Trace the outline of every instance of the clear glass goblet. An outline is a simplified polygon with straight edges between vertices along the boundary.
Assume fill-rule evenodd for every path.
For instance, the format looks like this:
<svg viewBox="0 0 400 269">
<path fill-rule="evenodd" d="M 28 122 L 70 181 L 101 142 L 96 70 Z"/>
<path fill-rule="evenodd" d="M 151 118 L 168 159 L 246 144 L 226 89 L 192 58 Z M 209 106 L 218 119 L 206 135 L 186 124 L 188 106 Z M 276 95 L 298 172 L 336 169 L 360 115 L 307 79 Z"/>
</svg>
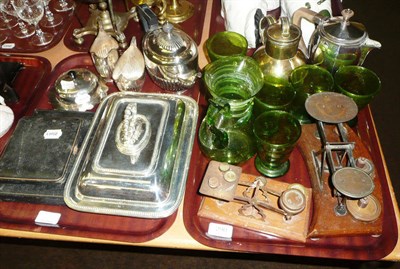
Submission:
<svg viewBox="0 0 400 269">
<path fill-rule="evenodd" d="M 0 30 L 7 30 L 12 28 L 17 25 L 17 23 L 16 19 L 11 16 L 4 11 L 3 8 L 4 4 L 1 0 L 0 2 Z"/>
<path fill-rule="evenodd" d="M 54 4 L 54 9 L 58 12 L 65 12 L 73 10 L 75 7 L 75 3 L 73 1 L 69 0 L 58 0 L 57 3 Z"/>
<path fill-rule="evenodd" d="M 46 28 L 50 28 L 55 27 L 59 25 L 63 22 L 63 19 L 61 15 L 53 13 L 50 9 L 49 4 L 50 0 L 43 0 L 45 10 L 45 14 L 44 19 L 41 20 L 40 23 L 41 26 Z"/>
<path fill-rule="evenodd" d="M 25 24 L 18 16 L 11 2 L 11 0 L 2 0 L 0 3 L 0 12 L 5 15 L 6 15 L 10 18 L 10 23 L 8 23 L 8 29 L 11 30 L 12 28 L 12 32 L 14 36 L 21 39 L 30 37 L 35 34 L 35 30 L 34 26 Z M 19 28 L 14 28 L 17 24 Z M 14 19 L 12 21 L 11 18 L 12 18 Z"/>
<path fill-rule="evenodd" d="M 28 23 L 35 26 L 35 33 L 31 40 L 33 45 L 39 46 L 43 46 L 48 44 L 52 42 L 53 36 L 49 33 L 43 32 L 39 25 L 39 21 L 43 18 L 44 14 L 44 5 L 43 0 L 10 0 L 15 9 L 19 18 Z"/>
</svg>

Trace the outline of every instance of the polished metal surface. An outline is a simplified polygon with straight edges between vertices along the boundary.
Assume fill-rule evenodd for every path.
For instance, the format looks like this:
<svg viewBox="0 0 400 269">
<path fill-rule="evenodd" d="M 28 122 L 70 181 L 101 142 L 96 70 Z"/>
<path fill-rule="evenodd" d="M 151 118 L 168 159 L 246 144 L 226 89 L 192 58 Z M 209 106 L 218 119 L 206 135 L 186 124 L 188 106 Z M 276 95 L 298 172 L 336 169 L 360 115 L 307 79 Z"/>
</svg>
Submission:
<svg viewBox="0 0 400 269">
<path fill-rule="evenodd" d="M 110 34 L 106 32 L 104 28 L 100 24 L 98 33 L 89 50 L 91 56 L 95 67 L 100 76 L 106 80 L 111 80 L 114 69 L 117 62 L 119 58 L 119 54 L 118 50 L 119 46 L 118 42 Z"/>
<path fill-rule="evenodd" d="M 209 164 L 201 185 L 199 191 L 201 194 L 226 201 L 233 201 L 234 199 L 240 176 L 242 172 L 242 168 L 238 166 L 230 165 L 227 163 L 222 163 L 215 161 L 211 160 Z"/>
<path fill-rule="evenodd" d="M 115 141 L 117 147 L 120 152 L 126 155 L 129 155 L 131 159 L 131 163 L 134 164 L 138 161 L 140 155 L 144 148 L 148 145 L 151 135 L 151 125 L 147 118 L 143 115 L 137 113 L 137 103 L 132 103 L 127 106 L 124 113 L 123 121 L 119 125 L 117 129 Z"/>
<path fill-rule="evenodd" d="M 163 89 L 171 91 L 181 91 L 189 89 L 193 87 L 197 79 L 200 75 L 198 64 L 198 53 L 197 46 L 191 37 L 181 30 L 176 28 L 171 24 L 167 22 L 160 28 L 155 29 L 147 33 L 144 37 L 142 46 L 146 67 L 149 74 L 155 83 Z"/>
<path fill-rule="evenodd" d="M 346 65 L 362 65 L 366 57 L 372 49 L 381 47 L 381 43 L 377 41 L 370 39 L 364 25 L 360 23 L 351 21 L 350 20 L 354 14 L 353 10 L 349 9 L 342 9 L 341 16 L 333 17 L 326 17 L 315 11 L 302 7 L 295 11 L 292 18 L 294 24 L 301 26 L 301 20 L 305 19 L 317 25 L 310 39 L 308 48 L 302 39 L 300 46 L 311 62 L 320 64 L 333 73 L 341 66 Z"/>
<path fill-rule="evenodd" d="M 320 92 L 312 95 L 306 99 L 305 106 L 307 112 L 314 118 L 319 121 L 327 123 L 341 123 L 349 121 L 356 117 L 358 112 L 358 109 L 356 104 L 351 98 L 339 93 L 331 92 Z"/>
<path fill-rule="evenodd" d="M 166 13 L 165 15 L 167 20 L 173 23 L 179 23 L 183 22 L 187 20 L 193 16 L 195 10 L 194 6 L 190 1 L 184 0 L 169 0 L 167 3 Z"/>
<path fill-rule="evenodd" d="M 96 0 L 94 1 L 88 1 L 90 5 L 88 7 L 90 15 L 85 26 L 81 28 L 74 29 L 73 33 L 74 41 L 78 44 L 83 44 L 85 40 L 83 39 L 87 35 L 97 35 L 98 33 L 99 25 L 102 25 L 106 31 L 114 36 L 117 40 L 121 48 L 125 48 L 127 45 L 126 38 L 123 32 L 126 28 L 130 20 L 136 16 L 136 10 L 134 7 L 129 10 L 125 12 L 114 12 L 113 7 L 112 0 Z"/>
<path fill-rule="evenodd" d="M 77 160 L 74 165 L 73 172 L 68 179 L 65 189 L 64 198 L 67 205 L 72 208 L 79 211 L 147 218 L 162 218 L 171 215 L 178 207 L 182 198 L 187 175 L 196 128 L 198 109 L 197 103 L 191 97 L 163 94 L 121 92 L 110 95 L 100 104 Z"/>
<path fill-rule="evenodd" d="M 140 50 L 137 46 L 136 37 L 132 37 L 130 45 L 123 53 L 119 58 L 112 73 L 112 77 L 115 83 L 120 91 L 140 91 L 144 85 L 145 79 L 145 66 L 144 59 L 143 55 Z"/>
<path fill-rule="evenodd" d="M 49 93 L 49 98 L 52 104 L 56 109 L 72 111 L 84 111 L 92 109 L 96 105 L 106 96 L 108 89 L 105 83 L 89 70 L 84 68 L 75 68 L 77 69 L 72 69 L 65 72 L 60 75 L 55 82 L 54 86 L 54 90 Z"/>
<path fill-rule="evenodd" d="M 360 169 L 353 167 L 345 167 L 336 171 L 332 176 L 332 183 L 336 190 L 346 197 L 359 199 L 365 197 L 369 195 L 373 192 L 375 186 L 373 180 L 370 176 Z"/>
<path fill-rule="evenodd" d="M 367 222 L 373 221 L 377 219 L 380 215 L 382 212 L 382 208 L 379 201 L 378 200 L 375 196 L 371 195 L 368 196 L 359 200 L 355 200 L 349 199 L 346 200 L 346 206 L 348 210 L 348 211 L 355 219 Z"/>
</svg>

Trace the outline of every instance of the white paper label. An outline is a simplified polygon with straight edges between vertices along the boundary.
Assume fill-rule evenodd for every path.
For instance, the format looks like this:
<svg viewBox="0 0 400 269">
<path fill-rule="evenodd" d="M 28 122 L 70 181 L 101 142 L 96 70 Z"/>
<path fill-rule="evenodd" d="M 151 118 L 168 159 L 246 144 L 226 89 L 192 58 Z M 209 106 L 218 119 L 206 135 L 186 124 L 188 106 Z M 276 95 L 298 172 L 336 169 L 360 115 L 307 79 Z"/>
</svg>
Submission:
<svg viewBox="0 0 400 269">
<path fill-rule="evenodd" d="M 13 49 L 15 47 L 15 43 L 5 43 L 0 47 L 3 49 Z"/>
<path fill-rule="evenodd" d="M 51 212 L 45 211 L 40 211 L 37 216 L 35 220 L 36 225 L 37 224 L 54 226 L 57 225 L 60 219 L 61 215 L 60 213 Z"/>
<path fill-rule="evenodd" d="M 59 139 L 62 135 L 62 130 L 60 129 L 48 129 L 50 130 L 46 130 L 46 132 L 44 134 L 44 139 Z"/>
<path fill-rule="evenodd" d="M 75 88 L 75 82 L 72 80 L 61 80 L 60 83 L 62 89 L 65 90 L 70 90 Z"/>
<path fill-rule="evenodd" d="M 212 237 L 216 237 L 222 239 L 226 239 L 230 240 L 232 238 L 233 232 L 233 226 L 224 224 L 210 223 L 208 228 L 208 232 L 207 234 Z"/>
<path fill-rule="evenodd" d="M 83 104 L 88 104 L 91 100 L 91 98 L 89 94 L 84 92 L 78 92 L 76 95 L 75 99 L 75 103 L 80 105 Z"/>
</svg>

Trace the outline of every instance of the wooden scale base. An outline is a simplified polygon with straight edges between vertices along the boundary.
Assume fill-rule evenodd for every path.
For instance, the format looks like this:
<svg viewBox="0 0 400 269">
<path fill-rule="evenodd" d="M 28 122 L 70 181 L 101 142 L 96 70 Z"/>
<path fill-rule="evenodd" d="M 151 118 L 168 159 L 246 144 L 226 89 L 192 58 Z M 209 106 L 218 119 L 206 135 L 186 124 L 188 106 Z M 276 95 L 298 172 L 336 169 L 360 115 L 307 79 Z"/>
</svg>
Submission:
<svg viewBox="0 0 400 269">
<path fill-rule="evenodd" d="M 374 221 L 365 221 L 358 219 L 352 215 L 350 208 L 354 208 L 353 212 L 358 212 L 361 218 L 368 218 L 368 215 L 376 215 L 378 208 L 382 208 L 382 195 L 380 181 L 375 174 L 374 182 L 375 186 L 369 206 L 363 209 L 357 207 L 355 200 L 348 200 L 346 204 L 351 204 L 351 207 L 347 206 L 350 211 L 344 216 L 337 216 L 334 211 L 337 201 L 333 194 L 333 190 L 330 179 L 330 173 L 327 171 L 323 172 L 322 177 L 323 184 L 322 189 L 319 186 L 319 181 L 314 163 L 313 153 L 319 152 L 321 148 L 320 140 L 316 137 L 317 129 L 315 124 L 302 125 L 302 134 L 298 143 L 300 150 L 306 161 L 306 165 L 309 173 L 313 191 L 313 215 L 309 231 L 309 237 L 313 238 L 333 236 L 370 235 L 380 235 L 382 232 L 382 211 Z M 348 133 L 349 140 L 355 142 L 353 154 L 356 159 L 362 157 L 371 160 L 372 158 L 364 144 L 351 128 L 345 125 Z M 336 140 L 337 134 L 335 126 L 326 126 L 325 131 L 330 142 Z M 374 203 L 379 206 L 372 209 Z"/>
<path fill-rule="evenodd" d="M 271 192 L 265 195 L 260 191 L 256 191 L 251 199 L 248 199 L 249 203 L 237 200 L 233 201 L 234 196 L 238 199 L 245 197 L 247 186 L 241 185 L 248 183 L 250 187 L 257 178 L 257 176 L 241 173 L 241 170 L 236 166 L 229 165 L 231 171 L 236 170 L 238 177 L 236 181 L 229 185 L 223 177 L 214 176 L 218 171 L 219 162 L 211 161 L 209 165 L 201 187 L 200 192 L 220 199 L 209 197 L 204 197 L 198 212 L 199 216 L 211 219 L 220 222 L 242 227 L 263 233 L 288 239 L 302 242 L 306 242 L 309 224 L 311 208 L 311 198 L 312 192 L 310 188 L 306 188 L 299 184 L 290 184 L 271 179 L 266 179 L 266 188 Z M 279 201 L 286 190 L 293 188 L 298 189 L 304 194 L 304 209 L 299 213 L 292 216 L 288 220 L 279 210 L 280 206 Z M 262 208 L 262 201 L 266 201 L 271 208 L 269 209 Z M 220 184 L 209 185 L 211 181 L 216 182 L 217 177 L 220 179 Z M 292 196 L 293 201 L 297 198 Z"/>
</svg>

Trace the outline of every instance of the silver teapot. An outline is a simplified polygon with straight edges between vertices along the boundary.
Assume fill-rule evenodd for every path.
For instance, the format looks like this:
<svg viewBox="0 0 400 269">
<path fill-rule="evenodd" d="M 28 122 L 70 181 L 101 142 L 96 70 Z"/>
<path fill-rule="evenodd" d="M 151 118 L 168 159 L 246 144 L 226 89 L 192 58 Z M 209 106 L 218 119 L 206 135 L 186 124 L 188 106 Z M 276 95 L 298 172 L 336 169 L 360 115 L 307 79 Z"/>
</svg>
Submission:
<svg viewBox="0 0 400 269">
<path fill-rule="evenodd" d="M 167 22 L 160 26 L 156 16 L 149 8 L 142 4 L 139 8 L 139 16 L 147 31 L 143 38 L 142 45 L 146 68 L 152 80 L 160 87 L 165 90 L 174 91 L 181 91 L 189 89 L 193 87 L 196 81 L 201 75 L 198 66 L 198 52 L 197 45 L 191 37 L 181 30 L 174 27 L 171 23 Z"/>
<path fill-rule="evenodd" d="M 362 65 L 366 57 L 371 50 L 375 48 L 380 48 L 381 44 L 377 41 L 370 39 L 365 28 L 361 23 L 350 21 L 354 13 L 351 9 L 342 9 L 341 16 L 329 18 L 306 8 L 301 8 L 293 13 L 293 23 L 300 27 L 301 20 L 304 19 L 317 24 L 316 28 L 311 37 L 307 48 L 303 40 L 300 44 L 300 47 L 306 55 L 311 63 L 320 65 L 333 73 L 341 66 L 348 65 Z"/>
</svg>

